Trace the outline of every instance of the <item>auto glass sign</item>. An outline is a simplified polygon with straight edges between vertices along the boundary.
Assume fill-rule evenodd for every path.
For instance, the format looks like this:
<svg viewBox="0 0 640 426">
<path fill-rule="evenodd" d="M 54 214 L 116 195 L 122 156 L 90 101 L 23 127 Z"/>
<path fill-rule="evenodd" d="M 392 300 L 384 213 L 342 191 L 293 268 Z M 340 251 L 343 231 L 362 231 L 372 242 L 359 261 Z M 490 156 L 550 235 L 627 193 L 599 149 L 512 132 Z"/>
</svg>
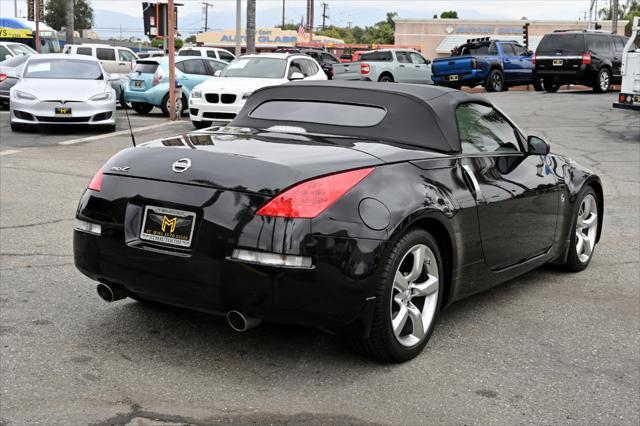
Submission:
<svg viewBox="0 0 640 426">
<path fill-rule="evenodd" d="M 256 40 L 259 43 L 296 43 L 298 40 L 297 36 L 294 36 L 282 34 L 273 34 L 272 30 L 258 30 Z M 221 39 L 222 42 L 235 42 L 235 35 L 223 35 Z M 246 41 L 246 34 L 241 36 L 242 41 Z"/>
<path fill-rule="evenodd" d="M 459 34 L 516 34 L 520 35 L 522 32 L 522 27 L 507 27 L 485 26 L 459 26 L 455 28 L 455 32 Z"/>
</svg>

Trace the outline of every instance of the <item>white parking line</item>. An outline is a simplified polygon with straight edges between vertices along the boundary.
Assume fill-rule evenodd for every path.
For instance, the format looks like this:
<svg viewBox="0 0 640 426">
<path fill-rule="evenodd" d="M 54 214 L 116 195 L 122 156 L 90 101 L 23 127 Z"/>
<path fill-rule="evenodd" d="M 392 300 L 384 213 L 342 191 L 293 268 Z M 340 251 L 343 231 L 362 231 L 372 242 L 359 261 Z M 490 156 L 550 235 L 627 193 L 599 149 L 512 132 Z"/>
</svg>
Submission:
<svg viewBox="0 0 640 426">
<path fill-rule="evenodd" d="M 84 142 L 88 142 L 98 140 L 109 138 L 115 136 L 125 135 L 130 133 L 129 129 L 93 136 L 82 138 L 75 139 L 59 142 L 59 145 L 70 145 Z M 180 121 L 167 121 L 160 123 L 156 124 L 137 128 L 133 128 L 134 135 L 140 132 L 154 129 L 169 125 L 177 124 Z"/>
<path fill-rule="evenodd" d="M 5 151 L 0 151 L 0 156 L 4 156 L 14 154 L 21 152 L 20 150 L 3 150 Z"/>
</svg>

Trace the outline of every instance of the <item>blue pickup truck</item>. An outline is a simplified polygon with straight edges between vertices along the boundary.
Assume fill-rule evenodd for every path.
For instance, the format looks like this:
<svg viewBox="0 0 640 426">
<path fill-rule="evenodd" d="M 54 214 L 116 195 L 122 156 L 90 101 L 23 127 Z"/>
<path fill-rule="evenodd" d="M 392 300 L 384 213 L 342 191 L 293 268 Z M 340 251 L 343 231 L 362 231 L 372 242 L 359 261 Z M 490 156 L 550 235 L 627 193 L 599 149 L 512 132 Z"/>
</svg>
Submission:
<svg viewBox="0 0 640 426">
<path fill-rule="evenodd" d="M 432 63 L 432 79 L 435 84 L 459 89 L 463 86 L 475 87 L 482 84 L 488 92 L 498 92 L 506 90 L 511 86 L 532 84 L 537 91 L 542 90 L 542 86 L 539 79 L 535 77 L 535 67 L 532 62 L 532 52 L 514 41 L 498 41 L 485 38 L 467 40 L 466 43 L 453 49 L 452 56 L 434 59 Z"/>
</svg>

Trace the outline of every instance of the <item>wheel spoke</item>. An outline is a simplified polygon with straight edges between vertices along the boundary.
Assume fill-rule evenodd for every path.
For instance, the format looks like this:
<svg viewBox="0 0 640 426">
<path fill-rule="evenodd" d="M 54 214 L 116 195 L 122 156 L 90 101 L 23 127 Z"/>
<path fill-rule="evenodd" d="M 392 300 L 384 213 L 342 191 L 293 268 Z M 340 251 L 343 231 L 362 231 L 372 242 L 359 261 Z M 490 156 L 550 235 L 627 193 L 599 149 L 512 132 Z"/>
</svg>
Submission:
<svg viewBox="0 0 640 426">
<path fill-rule="evenodd" d="M 409 283 L 406 277 L 398 270 L 395 275 L 394 283 L 394 287 L 400 291 L 404 291 L 408 290 L 409 286 Z"/>
<path fill-rule="evenodd" d="M 408 315 L 411 319 L 413 326 L 413 330 L 412 334 L 420 340 L 425 333 L 423 319 L 420 310 L 414 305 L 410 304 L 408 308 Z"/>
<path fill-rule="evenodd" d="M 439 287 L 439 280 L 436 276 L 429 275 L 427 281 L 420 284 L 416 284 L 412 286 L 414 293 L 413 297 L 428 296 L 438 291 Z"/>
<path fill-rule="evenodd" d="M 583 234 L 583 238 L 584 254 L 589 257 L 591 256 L 593 249 L 593 244 L 591 239 Z"/>
<path fill-rule="evenodd" d="M 576 232 L 577 241 L 576 242 L 576 253 L 579 255 L 583 254 L 582 253 L 584 243 L 583 236 L 584 235 L 581 231 L 577 231 L 579 232 Z"/>
<path fill-rule="evenodd" d="M 597 219 L 597 214 L 593 213 L 591 215 L 586 218 L 581 220 L 581 226 L 584 228 L 591 228 L 595 223 Z"/>
<path fill-rule="evenodd" d="M 394 333 L 396 337 L 400 337 L 400 333 L 401 333 L 404 327 L 409 316 L 409 311 L 405 305 L 401 305 L 400 309 L 396 315 L 392 320 L 392 326 Z"/>
<path fill-rule="evenodd" d="M 424 267 L 426 250 L 424 246 L 420 245 L 415 248 L 412 252 L 413 256 L 413 263 L 411 271 L 406 277 L 407 281 L 410 283 L 418 279 L 422 272 Z"/>
</svg>

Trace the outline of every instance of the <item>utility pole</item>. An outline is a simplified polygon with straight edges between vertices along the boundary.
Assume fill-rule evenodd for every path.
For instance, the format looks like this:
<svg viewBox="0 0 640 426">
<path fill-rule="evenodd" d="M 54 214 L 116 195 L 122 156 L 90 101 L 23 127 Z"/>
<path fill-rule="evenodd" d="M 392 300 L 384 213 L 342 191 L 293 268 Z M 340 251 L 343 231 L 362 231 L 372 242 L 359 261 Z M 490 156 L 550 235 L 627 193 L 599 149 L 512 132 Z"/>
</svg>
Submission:
<svg viewBox="0 0 640 426">
<path fill-rule="evenodd" d="M 171 122 L 176 120 L 176 97 L 175 88 L 176 84 L 175 77 L 175 27 L 174 20 L 175 16 L 174 11 L 174 0 L 168 0 L 167 9 L 167 31 L 165 34 L 165 39 L 168 44 L 169 79 L 169 98 L 170 118 Z"/>
<path fill-rule="evenodd" d="M 282 0 L 282 24 L 281 29 L 284 29 L 285 25 L 285 4 L 286 0 Z"/>
<path fill-rule="evenodd" d="M 618 19 L 618 13 L 619 1 L 617 0 L 613 0 L 612 3 L 612 10 L 611 8 L 612 14 L 612 32 L 613 34 L 617 34 Z"/>
<path fill-rule="evenodd" d="M 74 12 L 74 0 L 66 0 L 66 18 L 65 22 L 66 26 L 66 39 L 65 44 L 74 44 L 74 30 L 75 24 L 74 19 L 75 21 Z"/>
<path fill-rule="evenodd" d="M 255 42 L 256 38 L 256 0 L 247 0 L 247 17 L 246 31 L 246 54 L 255 54 L 256 52 Z"/>
<path fill-rule="evenodd" d="M 18 18 L 18 11 L 17 0 L 14 0 L 14 17 Z"/>
<path fill-rule="evenodd" d="M 236 0 L 236 20 L 235 43 L 235 56 L 240 58 L 241 52 L 241 36 L 242 38 L 241 31 L 241 0 Z"/>
<path fill-rule="evenodd" d="M 209 7 L 213 7 L 213 4 L 211 3 L 206 2 L 202 2 L 205 16 L 204 31 L 205 32 L 209 31 L 208 30 L 208 13 Z"/>
<path fill-rule="evenodd" d="M 39 26 L 40 12 L 41 14 L 40 7 L 40 3 L 38 0 L 34 0 L 34 9 L 35 31 L 35 49 L 39 54 L 41 51 L 40 37 L 39 30 Z"/>
<path fill-rule="evenodd" d="M 314 0 L 307 0 L 307 24 L 309 31 L 308 30 L 309 36 L 309 42 L 313 41 L 314 21 Z"/>
<path fill-rule="evenodd" d="M 322 14 L 322 29 L 325 30 L 326 26 L 326 19 L 329 18 L 328 11 L 329 7 L 328 3 L 324 2 L 322 4 L 323 11 Z"/>
</svg>

